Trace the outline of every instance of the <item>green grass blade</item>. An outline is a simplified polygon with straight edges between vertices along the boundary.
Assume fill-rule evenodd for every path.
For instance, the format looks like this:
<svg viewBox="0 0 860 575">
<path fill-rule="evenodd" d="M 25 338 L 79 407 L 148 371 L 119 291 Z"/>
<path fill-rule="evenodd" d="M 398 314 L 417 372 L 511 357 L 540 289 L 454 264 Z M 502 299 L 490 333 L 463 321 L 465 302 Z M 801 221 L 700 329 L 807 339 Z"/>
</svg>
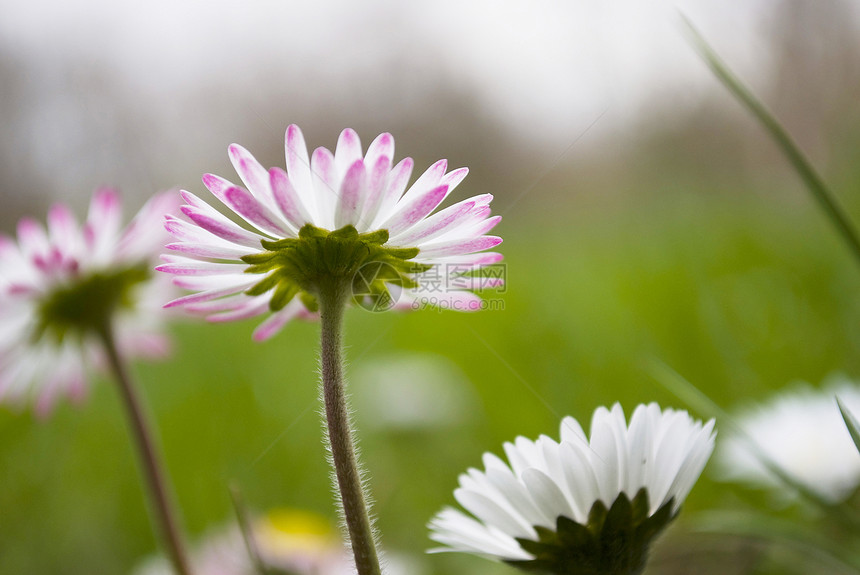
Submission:
<svg viewBox="0 0 860 575">
<path fill-rule="evenodd" d="M 692 45 L 723 85 L 753 114 L 780 149 L 803 181 L 806 187 L 824 211 L 826 215 L 843 239 L 860 265 L 860 238 L 849 219 L 837 202 L 833 194 L 783 127 L 755 96 L 731 71 L 706 41 L 687 17 L 681 14 L 682 20 Z"/>
<path fill-rule="evenodd" d="M 860 572 L 857 555 L 850 549 L 846 549 L 814 528 L 809 528 L 801 524 L 764 516 L 730 511 L 713 511 L 699 514 L 695 520 L 693 528 L 696 532 L 746 537 L 774 542 L 784 548 L 791 550 L 808 558 L 812 558 L 823 567 L 828 568 L 827 572 L 856 575 Z"/>
<path fill-rule="evenodd" d="M 836 400 L 843 418 L 855 445 L 860 453 L 860 424 L 852 412 L 848 410 L 837 396 Z"/>
</svg>

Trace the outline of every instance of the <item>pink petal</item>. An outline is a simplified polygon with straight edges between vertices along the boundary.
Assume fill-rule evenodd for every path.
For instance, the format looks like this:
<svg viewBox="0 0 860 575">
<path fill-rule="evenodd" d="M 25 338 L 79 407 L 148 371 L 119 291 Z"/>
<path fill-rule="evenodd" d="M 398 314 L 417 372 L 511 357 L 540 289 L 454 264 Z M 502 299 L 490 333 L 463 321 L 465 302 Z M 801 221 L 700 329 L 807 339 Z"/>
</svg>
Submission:
<svg viewBox="0 0 860 575">
<path fill-rule="evenodd" d="M 406 193 L 404 194 L 399 203 L 410 202 L 416 197 L 425 195 L 429 190 L 434 189 L 441 185 L 441 181 L 447 168 L 447 160 L 441 159 L 427 169 L 412 185 Z"/>
<path fill-rule="evenodd" d="M 178 242 L 165 245 L 167 249 L 193 256 L 208 258 L 231 260 L 236 260 L 246 255 L 253 253 L 246 248 L 235 245 L 222 245 L 209 242 Z"/>
<path fill-rule="evenodd" d="M 157 194 L 148 200 L 126 227 L 119 242 L 116 253 L 124 259 L 149 259 L 170 239 L 160 224 L 165 215 L 175 212 L 181 206 L 181 196 L 174 190 Z"/>
<path fill-rule="evenodd" d="M 469 169 L 465 167 L 454 170 L 446 175 L 441 179 L 441 183 L 449 185 L 449 190 L 452 190 L 458 186 L 469 173 Z"/>
<path fill-rule="evenodd" d="M 383 157 L 388 158 L 389 166 L 394 155 L 394 138 L 388 133 L 382 133 L 375 138 L 368 148 L 365 158 L 366 165 L 374 165 Z"/>
<path fill-rule="evenodd" d="M 378 223 L 387 219 L 390 212 L 394 207 L 406 188 L 413 169 L 413 160 L 407 157 L 400 161 L 389 173 L 381 201 L 378 210 L 370 227 L 372 229 L 380 229 Z"/>
<path fill-rule="evenodd" d="M 248 267 L 245 263 L 237 264 L 233 264 L 203 261 L 173 256 L 166 255 L 162 258 L 170 258 L 177 261 L 172 261 L 155 267 L 156 271 L 162 272 L 175 275 L 217 275 L 241 273 Z"/>
<path fill-rule="evenodd" d="M 228 149 L 229 156 L 234 167 L 247 188 L 254 196 L 265 205 L 273 208 L 275 204 L 270 184 L 268 171 L 258 162 L 249 151 L 237 144 L 232 144 Z"/>
<path fill-rule="evenodd" d="M 237 187 L 231 187 L 224 192 L 225 203 L 237 214 L 250 224 L 277 237 L 288 237 L 293 234 L 284 224 L 280 222 L 278 216 L 257 199 L 247 190 Z"/>
<path fill-rule="evenodd" d="M 239 292 L 225 297 L 186 305 L 184 309 L 190 312 L 202 314 L 207 314 L 243 308 L 249 305 L 255 305 L 254 302 L 261 300 L 268 304 L 270 298 L 266 296 L 249 296 L 243 292 Z"/>
<path fill-rule="evenodd" d="M 269 172 L 270 182 L 276 203 L 287 221 L 290 224 L 297 230 L 305 224 L 313 221 L 302 201 L 298 193 L 293 186 L 287 173 L 283 170 L 274 166 Z"/>
<path fill-rule="evenodd" d="M 78 238 L 78 233 L 76 221 L 70 209 L 65 204 L 55 204 L 50 209 L 47 216 L 48 228 L 51 241 L 54 245 L 70 247 L 74 245 Z"/>
<path fill-rule="evenodd" d="M 91 248 L 95 253 L 95 257 L 106 257 L 115 246 L 117 236 L 119 232 L 122 216 L 118 192 L 110 188 L 102 188 L 96 191 L 91 201 L 84 232 Z"/>
<path fill-rule="evenodd" d="M 489 249 L 501 243 L 502 238 L 494 236 L 482 236 L 477 238 L 471 238 L 463 240 L 455 240 L 448 242 L 442 242 L 430 244 L 423 246 L 416 261 L 421 261 L 430 258 L 463 254 L 468 254 Z"/>
<path fill-rule="evenodd" d="M 338 229 L 348 224 L 356 224 L 362 205 L 366 182 L 366 172 L 363 160 L 358 159 L 347 170 L 341 185 L 335 216 L 335 229 Z"/>
<path fill-rule="evenodd" d="M 300 300 L 293 300 L 281 310 L 273 314 L 258 326 L 254 331 L 252 336 L 255 341 L 261 342 L 270 338 L 280 331 L 286 323 L 298 316 L 301 315 L 302 311 L 307 311 Z"/>
<path fill-rule="evenodd" d="M 357 160 L 361 160 L 362 152 L 360 140 L 355 131 L 347 128 L 341 132 L 334 155 L 336 168 L 340 174 L 345 174 Z"/>
<path fill-rule="evenodd" d="M 232 182 L 214 174 L 207 173 L 202 176 L 202 181 L 208 190 L 225 204 L 224 195 L 227 190 L 236 186 Z M 188 203 L 197 207 L 196 202 L 204 203 L 192 194 L 183 190 L 181 193 Z M 197 200 L 197 202 L 192 201 L 192 199 Z"/>
<path fill-rule="evenodd" d="M 162 306 L 165 308 L 169 308 L 204 302 L 236 293 L 236 290 L 232 286 L 228 288 L 215 289 L 187 295 L 173 300 Z"/>
<path fill-rule="evenodd" d="M 387 221 L 380 225 L 381 228 L 388 229 L 390 235 L 396 235 L 404 231 L 428 215 L 444 200 L 448 193 L 448 187 L 443 185 L 427 191 L 426 193 L 420 196 L 414 196 L 410 201 L 402 200 L 398 205 L 394 213 Z"/>
<path fill-rule="evenodd" d="M 292 184 L 304 204 L 311 213 L 317 213 L 316 204 L 313 197 L 313 186 L 311 177 L 310 162 L 307 151 L 307 147 L 300 129 L 295 125 L 291 125 L 286 129 L 285 140 L 285 151 L 287 171 Z"/>
<path fill-rule="evenodd" d="M 314 150 L 311 160 L 311 167 L 314 198 L 316 202 L 318 219 L 317 223 L 322 227 L 332 229 L 334 224 L 333 217 L 334 207 L 337 203 L 339 187 L 337 175 L 334 163 L 334 158 L 328 149 L 321 147 Z"/>
<path fill-rule="evenodd" d="M 235 321 L 258 316 L 269 310 L 269 303 L 268 298 L 262 297 L 256 297 L 254 298 L 248 298 L 248 302 L 246 305 L 227 311 L 210 315 L 206 319 L 211 322 L 216 323 Z"/>
<path fill-rule="evenodd" d="M 478 253 L 464 254 L 453 256 L 434 258 L 433 263 L 437 265 L 443 265 L 453 264 L 458 266 L 458 269 L 474 269 L 495 264 L 503 260 L 504 256 L 497 252 L 480 252 Z"/>
<path fill-rule="evenodd" d="M 442 234 L 453 226 L 457 225 L 465 218 L 469 217 L 475 206 L 474 200 L 469 199 L 448 207 L 432 215 L 401 234 L 390 238 L 388 245 L 407 247 L 417 245 L 420 240 L 426 240 Z"/>
<path fill-rule="evenodd" d="M 17 223 L 17 232 L 18 242 L 25 257 L 29 257 L 37 253 L 45 253 L 49 247 L 49 242 L 44 229 L 41 225 L 33 219 L 28 217 L 24 217 Z"/>
<path fill-rule="evenodd" d="M 259 249 L 261 246 L 261 240 L 265 238 L 260 235 L 244 229 L 220 214 L 216 217 L 191 206 L 184 206 L 180 209 L 186 216 L 203 229 L 229 242 L 250 247 Z"/>
<path fill-rule="evenodd" d="M 177 276 L 173 278 L 173 283 L 178 286 L 189 290 L 200 291 L 225 288 L 229 288 L 234 292 L 246 289 L 255 284 L 262 279 L 262 276 L 255 274 L 233 273 L 235 274 L 211 275 L 189 275 Z"/>
<path fill-rule="evenodd" d="M 370 229 L 370 225 L 379 212 L 379 208 L 383 199 L 391 164 L 390 158 L 386 156 L 381 156 L 373 163 L 369 163 L 369 160 L 365 160 L 365 166 L 371 166 L 366 187 L 366 196 L 362 213 L 358 220 L 357 228 L 363 229 Z"/>
<path fill-rule="evenodd" d="M 502 216 L 485 217 L 489 212 L 489 207 L 481 208 L 481 213 L 474 214 L 459 225 L 454 227 L 443 234 L 434 238 L 434 243 L 481 236 L 493 229 L 501 220 Z"/>
</svg>

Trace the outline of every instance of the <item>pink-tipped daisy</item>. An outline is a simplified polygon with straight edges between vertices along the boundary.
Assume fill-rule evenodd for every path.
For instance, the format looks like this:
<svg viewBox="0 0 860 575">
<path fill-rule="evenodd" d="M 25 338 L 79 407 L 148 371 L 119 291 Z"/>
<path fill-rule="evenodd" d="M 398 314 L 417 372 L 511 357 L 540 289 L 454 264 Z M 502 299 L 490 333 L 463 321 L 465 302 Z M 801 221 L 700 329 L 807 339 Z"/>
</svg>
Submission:
<svg viewBox="0 0 860 575">
<path fill-rule="evenodd" d="M 454 497 L 473 517 L 451 507 L 442 511 L 430 522 L 431 538 L 445 546 L 433 551 L 462 551 L 500 560 L 529 571 L 563 574 L 639 574 L 645 563 L 649 543 L 674 517 L 702 471 L 714 447 L 713 420 L 705 424 L 693 420 L 685 411 L 663 410 L 655 403 L 637 406 L 628 424 L 618 403 L 612 409 L 598 408 L 593 415 L 589 439 L 576 420 L 568 416 L 561 422 L 561 441 L 542 436 L 535 442 L 522 437 L 504 445 L 509 464 L 489 452 L 483 456 L 485 470 L 470 469 L 461 476 Z"/>
<path fill-rule="evenodd" d="M 176 208 L 175 193 L 163 193 L 151 199 L 125 229 L 121 228 L 122 213 L 118 194 L 113 189 L 100 189 L 93 195 L 85 224 L 79 225 L 67 205 L 55 204 L 48 213 L 47 228 L 29 217 L 19 221 L 16 240 L 0 236 L 0 401 L 18 404 L 34 399 L 37 412 L 46 415 L 62 394 L 78 400 L 86 393 L 88 367 L 102 367 L 104 358 L 98 332 L 109 322 L 119 351 L 126 356 L 159 357 L 167 352 L 168 343 L 161 331 L 163 315 L 162 303 L 174 295 L 175 287 L 152 271 L 166 236 L 159 224 L 163 214 Z"/>
<path fill-rule="evenodd" d="M 491 194 L 471 197 L 433 213 L 468 173 L 465 167 L 447 173 L 447 161 L 439 160 L 408 187 L 414 161 L 407 157 L 394 165 L 394 138 L 387 132 L 377 136 L 364 154 L 357 134 L 349 128 L 341 133 L 334 153 L 320 146 L 309 157 L 303 134 L 292 124 L 285 133 L 286 171 L 277 167 L 266 170 L 247 150 L 236 144 L 229 146 L 229 156 L 245 187 L 208 173 L 202 180 L 211 193 L 245 223 L 239 226 L 192 192 L 182 191 L 184 219 L 169 216 L 165 225 L 178 241 L 167 246 L 174 251 L 158 269 L 174 275 L 176 285 L 196 292 L 168 303 L 207 316 L 210 321 L 228 321 L 272 313 L 255 331 L 255 339 L 262 340 L 276 334 L 291 318 L 313 316 L 317 310 L 316 294 L 320 283 L 334 279 L 347 281 L 356 301 L 374 309 L 414 307 L 421 286 L 431 272 L 445 292 L 433 294 L 453 309 L 474 310 L 481 308 L 481 298 L 472 291 L 460 289 L 450 276 L 462 277 L 501 260 L 501 254 L 485 251 L 501 243 L 501 238 L 487 234 L 501 218 L 490 214 Z M 498 278 L 469 278 L 470 289 L 500 285 Z"/>
</svg>

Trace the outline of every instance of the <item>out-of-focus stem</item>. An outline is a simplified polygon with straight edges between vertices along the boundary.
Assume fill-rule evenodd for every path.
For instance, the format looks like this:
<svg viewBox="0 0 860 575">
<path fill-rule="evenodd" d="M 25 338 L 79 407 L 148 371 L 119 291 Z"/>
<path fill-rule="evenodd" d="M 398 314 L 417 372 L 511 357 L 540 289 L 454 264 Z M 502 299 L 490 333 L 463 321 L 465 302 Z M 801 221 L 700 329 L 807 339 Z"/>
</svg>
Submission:
<svg viewBox="0 0 860 575">
<path fill-rule="evenodd" d="M 117 351 L 115 339 L 110 325 L 106 325 L 99 331 L 110 367 L 113 373 L 126 409 L 130 427 L 130 432 L 137 447 L 146 484 L 149 490 L 155 515 L 157 519 L 163 540 L 177 575 L 192 575 L 178 523 L 171 502 L 164 474 L 158 456 L 153 435 L 146 419 L 142 405 L 124 362 Z"/>
</svg>

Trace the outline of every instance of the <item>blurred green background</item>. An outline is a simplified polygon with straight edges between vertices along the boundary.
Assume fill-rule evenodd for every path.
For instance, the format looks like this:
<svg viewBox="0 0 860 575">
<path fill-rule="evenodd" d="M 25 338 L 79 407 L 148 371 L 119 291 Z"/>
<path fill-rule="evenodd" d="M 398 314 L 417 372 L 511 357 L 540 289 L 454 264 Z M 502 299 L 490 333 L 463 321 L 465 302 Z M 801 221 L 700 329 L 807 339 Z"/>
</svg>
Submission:
<svg viewBox="0 0 860 575">
<path fill-rule="evenodd" d="M 727 407 L 748 397 L 760 397 L 796 378 L 817 382 L 833 371 L 858 375 L 860 273 L 812 206 L 794 205 L 753 191 L 729 202 L 717 193 L 666 195 L 609 209 L 525 211 L 503 223 L 508 282 L 503 311 L 474 313 L 436 312 L 375 314 L 356 308 L 347 316 L 350 372 L 358 375 L 381 363 L 429 354 L 446 357 L 466 377 L 464 393 L 441 383 L 439 391 L 467 404 L 466 417 L 413 428 L 369 420 L 360 409 L 355 415 L 385 547 L 418 555 L 429 545 L 424 524 L 441 506 L 452 504 L 457 474 L 479 464 L 482 451 L 501 453 L 501 443 L 518 436 L 556 435 L 560 417 L 568 413 L 586 422 L 595 407 L 619 401 L 628 409 L 647 400 L 684 408 L 649 376 L 644 363 L 650 358 L 662 359 Z M 176 350 L 172 361 L 135 367 L 160 432 L 166 459 L 190 534 L 232 519 L 227 484 L 237 481 L 253 511 L 287 507 L 311 509 L 334 519 L 318 415 L 316 371 L 317 325 L 296 323 L 265 345 L 251 343 L 252 323 L 213 326 L 187 321 L 176 325 Z M 112 386 L 102 381 L 81 409 L 64 405 L 47 422 L 3 411 L 0 415 L 1 573 L 122 573 L 155 547 L 118 398 Z M 686 513 L 721 507 L 734 498 L 724 486 L 712 483 L 706 472 L 686 504 Z M 477 558 L 433 555 L 425 560 L 432 573 L 507 571 Z M 365 381 L 353 379 L 357 405 L 367 404 Z M 407 396 L 414 375 L 400 382 Z"/>
<path fill-rule="evenodd" d="M 816 384 L 833 372 L 860 377 L 860 269 L 774 147 L 678 40 L 674 47 L 685 72 L 664 86 L 659 76 L 640 101 L 624 101 L 624 86 L 609 86 L 607 98 L 571 108 L 556 134 L 525 112 L 540 110 L 553 86 L 542 86 L 514 112 L 500 114 L 422 53 L 418 74 L 407 57 L 383 59 L 372 77 L 387 99 L 377 100 L 365 85 L 354 99 L 332 78 L 300 67 L 267 83 L 271 69 L 245 84 L 210 80 L 175 101 L 167 81 L 152 88 L 156 96 L 129 89 L 100 58 L 71 63 L 52 52 L 28 60 L 19 38 L 6 28 L 0 36 L 0 74 L 9 88 L 0 102 L 9 123 L 0 143 L 4 231 L 26 212 L 41 217 L 50 202 L 61 198 L 79 206 L 97 184 L 119 182 L 134 199 L 175 184 L 200 193 L 199 175 L 207 170 L 233 178 L 224 150 L 232 140 L 245 144 L 265 165 L 282 165 L 281 135 L 287 123 L 298 122 L 313 145 L 333 147 L 338 130 L 353 125 L 366 143 L 384 129 L 395 134 L 399 156 L 412 155 L 419 171 L 441 156 L 473 171 L 452 199 L 494 192 L 508 284 L 503 294 L 488 293 L 503 309 L 470 314 L 431 311 L 375 314 L 356 308 L 347 315 L 348 358 L 362 451 L 385 549 L 417 557 L 427 574 L 514 573 L 504 566 L 462 555 L 422 555 L 431 545 L 424 525 L 443 505 L 452 505 L 457 475 L 516 436 L 556 435 L 561 417 L 570 414 L 586 423 L 597 406 L 621 402 L 628 413 L 641 401 L 686 408 L 653 380 L 646 367 L 653 358 L 664 361 L 726 408 L 762 397 L 798 378 Z M 175 352 L 168 362 L 135 365 L 191 540 L 233 519 L 227 484 L 237 482 L 252 513 L 285 507 L 313 510 L 336 521 L 318 414 L 316 324 L 293 323 L 271 341 L 255 345 L 250 337 L 255 321 L 221 326 L 185 319 L 175 322 Z M 0 408 L 0 575 L 126 573 L 157 549 L 118 397 L 110 381 L 98 380 L 83 406 L 63 405 L 46 421 Z M 855 222 L 860 220 L 860 106 L 856 12 L 850 2 L 830 2 L 810 10 L 805 2 L 768 3 L 750 44 L 731 42 L 733 15 L 701 22 L 808 153 Z M 706 468 L 680 519 L 661 541 L 650 570 L 655 573 L 782 573 L 754 542 L 706 538 L 687 529 L 701 510 L 762 505 L 763 497 L 713 482 Z M 396 401 L 399 411 L 415 411 L 417 420 L 389 419 L 379 407 Z M 31 97 L 36 92 L 58 97 L 53 107 Z M 43 149 L 36 144 L 54 127 L 59 130 Z M 554 71 L 560 77 L 577 76 L 576 67 Z M 818 572 L 793 558 L 797 572 Z M 292 87 L 296 78 L 309 79 L 301 92 Z M 65 148 L 63 126 L 76 136 Z M 421 95 L 406 89 L 418 77 Z M 687 72 L 699 80 L 685 85 Z"/>
</svg>

